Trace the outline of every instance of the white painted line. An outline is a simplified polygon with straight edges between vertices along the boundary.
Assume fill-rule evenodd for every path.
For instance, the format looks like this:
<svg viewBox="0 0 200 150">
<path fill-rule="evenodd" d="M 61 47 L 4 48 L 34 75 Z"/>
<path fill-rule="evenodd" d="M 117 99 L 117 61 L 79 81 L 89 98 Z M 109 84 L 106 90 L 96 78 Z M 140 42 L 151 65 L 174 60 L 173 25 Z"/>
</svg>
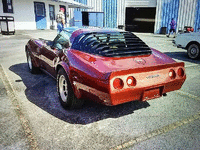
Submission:
<svg viewBox="0 0 200 150">
<path fill-rule="evenodd" d="M 200 100 L 200 97 L 197 96 L 189 93 L 187 92 L 185 92 L 181 90 L 178 90 L 173 92 L 180 94 L 181 95 L 187 96 L 191 98 L 196 100 Z"/>
<path fill-rule="evenodd" d="M 198 66 L 200 65 L 200 64 L 193 64 L 191 65 L 186 65 L 185 68 L 193 67 Z"/>
</svg>

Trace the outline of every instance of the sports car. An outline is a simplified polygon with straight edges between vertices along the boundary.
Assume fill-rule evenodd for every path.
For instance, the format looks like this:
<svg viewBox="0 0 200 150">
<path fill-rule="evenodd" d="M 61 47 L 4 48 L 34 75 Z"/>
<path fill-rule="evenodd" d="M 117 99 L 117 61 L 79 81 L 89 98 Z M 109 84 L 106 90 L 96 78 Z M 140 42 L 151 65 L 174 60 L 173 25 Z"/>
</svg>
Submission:
<svg viewBox="0 0 200 150">
<path fill-rule="evenodd" d="M 145 101 L 163 96 L 168 92 L 180 89 L 186 79 L 186 76 L 183 62 L 177 62 L 168 56 L 148 46 L 138 37 L 133 33 L 117 29 L 102 29 L 92 28 L 72 29 L 67 28 L 57 35 L 53 41 L 41 39 L 30 39 L 25 47 L 27 58 L 28 66 L 31 73 L 38 73 L 39 69 L 50 75 L 57 80 L 57 91 L 61 104 L 64 108 L 71 109 L 83 106 L 84 99 L 90 99 L 108 106 L 116 105 L 132 101 Z"/>
</svg>

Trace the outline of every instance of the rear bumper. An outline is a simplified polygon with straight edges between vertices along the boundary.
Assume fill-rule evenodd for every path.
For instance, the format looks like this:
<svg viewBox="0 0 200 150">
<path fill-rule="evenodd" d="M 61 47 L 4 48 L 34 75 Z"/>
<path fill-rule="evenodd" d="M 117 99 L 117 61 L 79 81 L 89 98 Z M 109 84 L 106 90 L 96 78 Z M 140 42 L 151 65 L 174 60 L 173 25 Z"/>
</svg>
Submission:
<svg viewBox="0 0 200 150">
<path fill-rule="evenodd" d="M 174 80 L 174 81 L 159 85 L 137 89 L 132 89 L 126 90 L 119 92 L 110 94 L 110 103 L 106 105 L 116 105 L 128 102 L 137 100 L 142 101 L 146 101 L 152 99 L 161 97 L 163 94 L 172 91 L 179 90 L 183 84 L 185 80 L 186 79 L 181 79 L 177 80 Z"/>
</svg>

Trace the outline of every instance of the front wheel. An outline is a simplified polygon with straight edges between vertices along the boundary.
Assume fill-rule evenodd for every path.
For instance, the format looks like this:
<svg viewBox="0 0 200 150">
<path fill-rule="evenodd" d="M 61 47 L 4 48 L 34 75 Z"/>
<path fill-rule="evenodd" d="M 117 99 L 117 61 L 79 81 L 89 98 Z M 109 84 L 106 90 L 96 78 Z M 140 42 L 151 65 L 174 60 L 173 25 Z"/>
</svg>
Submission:
<svg viewBox="0 0 200 150">
<path fill-rule="evenodd" d="M 196 44 L 192 44 L 188 47 L 187 51 L 187 55 L 188 53 L 189 58 L 194 59 L 198 59 L 200 56 L 200 49 L 198 45 Z"/>
<path fill-rule="evenodd" d="M 36 74 L 40 72 L 39 68 L 34 66 L 33 63 L 32 59 L 28 51 L 26 52 L 27 54 L 27 61 L 29 70 L 31 73 Z"/>
<path fill-rule="evenodd" d="M 80 108 L 83 105 L 84 101 L 83 99 L 79 99 L 75 96 L 72 88 L 67 75 L 64 69 L 61 68 L 58 72 L 57 77 L 57 90 L 59 98 L 60 101 L 62 106 L 66 109 Z"/>
</svg>

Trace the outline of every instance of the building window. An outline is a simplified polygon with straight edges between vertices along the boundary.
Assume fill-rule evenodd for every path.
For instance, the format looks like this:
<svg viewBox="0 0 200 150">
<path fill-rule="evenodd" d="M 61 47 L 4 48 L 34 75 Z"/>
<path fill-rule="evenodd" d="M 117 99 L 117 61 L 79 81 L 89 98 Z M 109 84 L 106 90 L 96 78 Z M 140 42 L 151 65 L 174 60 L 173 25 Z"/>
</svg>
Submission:
<svg viewBox="0 0 200 150">
<path fill-rule="evenodd" d="M 55 20 L 55 9 L 54 5 L 49 5 L 49 14 L 50 20 Z"/>
<path fill-rule="evenodd" d="M 12 0 L 2 0 L 3 6 L 3 12 L 6 13 L 13 13 L 13 11 Z"/>
</svg>

